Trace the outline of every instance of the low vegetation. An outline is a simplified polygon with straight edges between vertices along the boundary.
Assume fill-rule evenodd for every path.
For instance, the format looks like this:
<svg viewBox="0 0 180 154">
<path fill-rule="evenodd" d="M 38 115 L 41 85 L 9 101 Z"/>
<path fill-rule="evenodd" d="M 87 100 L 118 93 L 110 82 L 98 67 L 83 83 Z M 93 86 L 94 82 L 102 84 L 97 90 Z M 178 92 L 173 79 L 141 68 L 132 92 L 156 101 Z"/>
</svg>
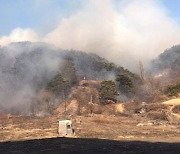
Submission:
<svg viewBox="0 0 180 154">
<path fill-rule="evenodd" d="M 165 94 L 170 97 L 174 96 L 178 97 L 176 96 L 179 96 L 180 92 L 180 82 L 178 82 L 174 84 L 166 87 L 164 91 Z"/>
</svg>

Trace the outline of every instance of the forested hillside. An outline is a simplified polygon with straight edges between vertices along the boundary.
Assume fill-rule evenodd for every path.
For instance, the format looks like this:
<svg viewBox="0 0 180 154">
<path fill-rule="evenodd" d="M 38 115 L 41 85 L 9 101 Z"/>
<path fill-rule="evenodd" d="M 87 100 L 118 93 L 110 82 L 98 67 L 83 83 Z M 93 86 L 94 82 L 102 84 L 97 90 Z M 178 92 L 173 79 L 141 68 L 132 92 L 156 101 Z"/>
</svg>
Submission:
<svg viewBox="0 0 180 154">
<path fill-rule="evenodd" d="M 80 51 L 70 50 L 65 50 L 59 49 L 47 44 L 41 43 L 22 42 L 20 43 L 13 43 L 8 46 L 0 48 L 0 88 L 2 91 L 0 95 L 0 105 L 2 106 L 1 110 L 6 111 L 10 110 L 14 111 L 14 108 L 19 111 L 19 110 L 25 112 L 30 108 L 34 108 L 34 106 L 41 106 L 41 101 L 45 101 L 41 98 L 40 100 L 38 95 L 45 97 L 44 95 L 48 95 L 50 97 L 46 101 L 50 102 L 52 95 L 46 92 L 41 91 L 49 91 L 56 95 L 56 96 L 59 101 L 53 101 L 57 106 L 61 100 L 64 99 L 64 88 L 68 86 L 67 92 L 68 96 L 71 88 L 77 86 L 80 81 L 84 79 L 89 80 L 97 80 L 101 81 L 106 80 L 111 80 L 116 83 L 117 88 L 122 95 L 127 95 L 128 97 L 133 96 L 134 92 L 134 84 L 139 81 L 139 77 L 126 69 L 122 67 L 118 66 L 111 62 L 94 54 L 91 54 Z"/>
<path fill-rule="evenodd" d="M 161 54 L 154 60 L 153 60 L 152 64 L 154 69 L 157 71 L 162 71 L 166 69 L 180 70 L 180 45 L 176 45 L 166 50 Z"/>
</svg>

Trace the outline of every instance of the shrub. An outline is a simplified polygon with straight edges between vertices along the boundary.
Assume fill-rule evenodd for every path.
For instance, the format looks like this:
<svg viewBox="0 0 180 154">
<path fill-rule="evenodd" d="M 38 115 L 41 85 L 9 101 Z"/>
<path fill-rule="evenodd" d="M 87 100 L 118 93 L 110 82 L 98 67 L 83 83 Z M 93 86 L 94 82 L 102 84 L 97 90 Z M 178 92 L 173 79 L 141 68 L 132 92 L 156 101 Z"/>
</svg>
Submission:
<svg viewBox="0 0 180 154">
<path fill-rule="evenodd" d="M 168 96 L 173 97 L 171 96 L 176 96 L 176 98 L 179 94 L 180 92 L 180 82 L 177 83 L 173 85 L 171 85 L 165 88 L 164 93 Z"/>
</svg>

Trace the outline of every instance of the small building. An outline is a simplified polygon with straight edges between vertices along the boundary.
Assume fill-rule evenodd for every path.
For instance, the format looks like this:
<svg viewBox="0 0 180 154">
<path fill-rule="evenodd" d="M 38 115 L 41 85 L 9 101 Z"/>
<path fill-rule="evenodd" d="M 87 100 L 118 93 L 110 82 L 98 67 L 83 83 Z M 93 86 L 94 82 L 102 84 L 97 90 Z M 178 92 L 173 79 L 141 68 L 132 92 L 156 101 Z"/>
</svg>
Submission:
<svg viewBox="0 0 180 154">
<path fill-rule="evenodd" d="M 72 127 L 72 121 L 70 120 L 60 120 L 62 121 L 58 121 L 59 125 L 58 132 L 60 136 L 69 136 L 74 135 L 74 129 Z"/>
</svg>

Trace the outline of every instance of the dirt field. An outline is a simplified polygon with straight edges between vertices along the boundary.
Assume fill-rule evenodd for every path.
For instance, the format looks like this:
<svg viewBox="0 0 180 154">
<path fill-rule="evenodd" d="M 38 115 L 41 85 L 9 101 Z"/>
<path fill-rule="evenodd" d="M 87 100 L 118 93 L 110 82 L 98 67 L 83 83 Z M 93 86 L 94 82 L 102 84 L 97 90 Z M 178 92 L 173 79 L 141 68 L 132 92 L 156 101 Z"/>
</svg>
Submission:
<svg viewBox="0 0 180 154">
<path fill-rule="evenodd" d="M 180 125 L 176 125 L 170 124 L 166 121 L 154 120 L 150 120 L 140 116 L 141 115 L 134 114 L 130 116 L 123 115 L 119 116 L 91 115 L 87 116 L 68 116 L 64 117 L 60 116 L 56 116 L 40 118 L 9 116 L 0 116 L 0 141 L 1 141 L 0 145 L 1 153 L 11 152 L 14 153 L 39 153 L 43 153 L 43 150 L 48 153 L 59 153 L 59 150 L 63 150 L 68 152 L 77 152 L 78 148 L 82 153 L 87 153 L 89 148 L 93 150 L 88 153 L 106 153 L 118 153 L 118 150 L 127 152 L 132 153 L 139 153 L 150 152 L 146 149 L 149 148 L 158 152 L 165 151 L 163 152 L 171 153 L 169 150 L 175 152 L 180 149 Z M 58 126 L 57 119 L 71 119 L 75 130 L 75 134 L 74 138 L 69 139 L 57 138 L 58 136 L 57 130 Z M 52 146 L 49 149 L 46 145 Z M 101 150 L 97 148 L 101 146 Z M 32 140 L 30 141 L 24 141 L 26 140 Z M 28 146 L 29 149 L 25 148 Z M 130 147 L 133 146 L 134 148 Z"/>
</svg>

